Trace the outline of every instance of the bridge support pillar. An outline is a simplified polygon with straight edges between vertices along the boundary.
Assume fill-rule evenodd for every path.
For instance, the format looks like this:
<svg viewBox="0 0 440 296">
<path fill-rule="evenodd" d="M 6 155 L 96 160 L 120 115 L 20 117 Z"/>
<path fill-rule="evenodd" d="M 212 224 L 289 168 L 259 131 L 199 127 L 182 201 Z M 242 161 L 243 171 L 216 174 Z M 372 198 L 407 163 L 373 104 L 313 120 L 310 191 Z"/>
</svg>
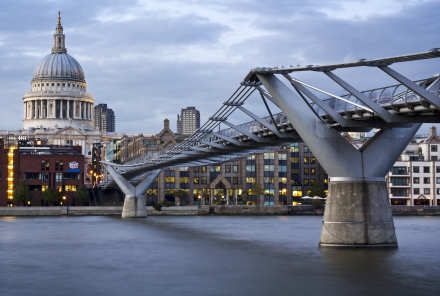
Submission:
<svg viewBox="0 0 440 296">
<path fill-rule="evenodd" d="M 362 179 L 340 178 L 331 178 L 329 184 L 329 194 L 327 198 L 322 227 L 320 242 L 320 247 L 397 247 L 397 240 L 394 227 L 390 203 L 389 202 L 385 181 L 380 179 Z"/>
<path fill-rule="evenodd" d="M 135 218 L 147 217 L 147 214 L 145 204 L 145 196 L 141 196 L 125 195 L 124 203 L 121 217 L 124 218 L 130 218 L 137 217 Z"/>
<path fill-rule="evenodd" d="M 384 179 L 388 171 L 420 127 L 421 123 L 410 123 L 404 124 L 400 127 L 386 127 L 377 132 L 369 141 L 359 148 L 355 147 L 342 135 L 336 130 L 330 127 L 311 111 L 308 103 L 303 100 L 304 94 L 297 95 L 273 74 L 257 74 L 257 77 L 271 95 L 270 100 L 284 112 L 298 133 L 330 176 L 329 193 L 324 214 L 320 246 L 325 247 L 397 247 L 397 240 L 395 234 L 390 205 Z M 437 82 L 427 87 L 438 87 Z"/>
<path fill-rule="evenodd" d="M 144 176 L 142 181 L 135 186 L 133 185 L 126 179 L 121 175 L 109 164 L 105 164 L 108 172 L 112 177 L 114 181 L 119 187 L 123 192 L 125 196 L 123 208 L 121 218 L 142 218 L 147 217 L 147 213 L 145 205 L 146 200 L 145 195 L 146 191 L 160 173 L 161 172 L 160 168 L 149 172 Z"/>
</svg>

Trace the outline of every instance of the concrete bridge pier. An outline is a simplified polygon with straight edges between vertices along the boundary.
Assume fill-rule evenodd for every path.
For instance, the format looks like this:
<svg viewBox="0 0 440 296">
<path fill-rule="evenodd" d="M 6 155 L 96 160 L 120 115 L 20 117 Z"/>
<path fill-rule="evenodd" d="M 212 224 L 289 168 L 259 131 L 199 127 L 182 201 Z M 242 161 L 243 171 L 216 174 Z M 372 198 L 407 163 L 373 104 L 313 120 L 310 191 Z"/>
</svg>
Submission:
<svg viewBox="0 0 440 296">
<path fill-rule="evenodd" d="M 130 183 L 122 176 L 110 165 L 106 164 L 107 170 L 113 179 L 125 195 L 123 208 L 122 213 L 122 218 L 140 218 L 147 217 L 147 213 L 145 205 L 146 201 L 145 197 L 145 193 L 151 184 L 160 173 L 162 171 L 159 169 L 148 172 L 144 178 L 140 183 L 135 186 Z"/>
<path fill-rule="evenodd" d="M 320 247 L 397 247 L 397 243 L 390 204 L 388 198 L 388 193 L 383 178 L 361 178 L 357 179 L 349 178 L 333 178 L 329 183 L 329 193 L 324 213 L 320 242 Z"/>
<path fill-rule="evenodd" d="M 272 74 L 257 74 L 257 77 L 271 95 L 270 100 L 284 112 L 295 129 L 330 176 L 329 189 L 323 220 L 320 243 L 320 247 L 397 247 L 397 242 L 390 205 L 384 179 L 385 175 L 420 127 L 420 123 L 412 123 L 404 124 L 398 128 L 384 128 L 378 132 L 366 143 L 360 148 L 355 147 L 335 129 L 329 127 L 314 114 L 302 98 Z M 351 123 L 338 116 L 337 112 L 326 105 L 326 111 L 329 116 L 334 116 L 336 121 L 340 120 L 349 129 Z M 306 97 L 314 95 L 303 88 L 295 87 L 298 94 Z"/>
</svg>

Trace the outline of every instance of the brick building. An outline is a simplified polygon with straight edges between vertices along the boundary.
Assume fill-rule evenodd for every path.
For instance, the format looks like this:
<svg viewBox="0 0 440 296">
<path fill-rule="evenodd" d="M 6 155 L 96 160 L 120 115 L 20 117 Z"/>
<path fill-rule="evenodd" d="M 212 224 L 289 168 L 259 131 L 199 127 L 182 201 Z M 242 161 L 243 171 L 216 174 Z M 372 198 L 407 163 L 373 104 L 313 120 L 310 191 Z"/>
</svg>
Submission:
<svg viewBox="0 0 440 296">
<path fill-rule="evenodd" d="M 41 201 L 42 193 L 49 188 L 54 189 L 60 193 L 62 197 L 60 204 L 69 205 L 76 204 L 74 196 L 79 186 L 84 184 L 84 157 L 81 152 L 81 147 L 77 146 L 58 146 L 48 145 L 31 141 L 24 143 L 19 142 L 14 145 L 4 145 L 3 140 L 0 138 L 0 206 L 4 206 L 23 205 L 14 199 L 14 193 L 22 180 L 24 180 L 29 189 L 31 198 L 27 204 L 30 205 L 41 206 Z"/>
</svg>

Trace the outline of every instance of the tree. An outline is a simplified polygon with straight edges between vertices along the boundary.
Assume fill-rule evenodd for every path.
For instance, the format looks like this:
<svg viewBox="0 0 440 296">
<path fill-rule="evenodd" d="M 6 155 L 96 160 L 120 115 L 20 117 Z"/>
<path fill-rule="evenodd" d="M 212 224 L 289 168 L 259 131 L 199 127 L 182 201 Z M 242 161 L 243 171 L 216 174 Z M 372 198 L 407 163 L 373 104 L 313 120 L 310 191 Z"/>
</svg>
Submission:
<svg viewBox="0 0 440 296">
<path fill-rule="evenodd" d="M 28 205 L 28 201 L 30 204 L 31 198 L 31 194 L 29 190 L 29 186 L 27 184 L 25 180 L 20 180 L 20 181 L 14 192 L 14 199 L 18 202 L 16 203 L 23 204 L 24 206 Z"/>
<path fill-rule="evenodd" d="M 60 205 L 61 200 L 62 196 L 60 192 L 59 191 L 52 188 L 48 188 L 43 192 L 42 193 L 42 201 L 44 204 L 45 205 L 49 205 L 56 206 Z"/>
<path fill-rule="evenodd" d="M 324 197 L 325 195 L 324 188 L 321 183 L 317 182 L 316 182 L 312 185 L 311 189 L 311 193 L 309 194 L 313 197 L 315 196 Z"/>
<path fill-rule="evenodd" d="M 87 204 L 89 205 L 90 203 L 90 196 L 89 191 L 87 187 L 83 185 L 80 185 L 75 193 L 75 198 L 81 206 L 82 205 Z"/>
</svg>

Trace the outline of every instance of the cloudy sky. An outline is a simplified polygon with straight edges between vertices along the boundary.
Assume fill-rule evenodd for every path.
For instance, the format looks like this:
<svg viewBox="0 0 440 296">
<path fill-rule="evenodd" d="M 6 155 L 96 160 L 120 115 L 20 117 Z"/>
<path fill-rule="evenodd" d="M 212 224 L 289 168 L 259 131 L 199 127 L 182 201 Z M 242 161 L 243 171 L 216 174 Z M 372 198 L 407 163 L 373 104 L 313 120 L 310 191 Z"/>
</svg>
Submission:
<svg viewBox="0 0 440 296">
<path fill-rule="evenodd" d="M 176 115 L 182 107 L 194 105 L 202 112 L 203 122 L 237 86 L 251 68 L 261 66 L 301 65 L 335 63 L 360 59 L 384 57 L 424 51 L 440 46 L 440 0 L 363 0 L 355 1 L 325 0 L 321 1 L 303 0 L 275 0 L 269 1 L 235 0 L 200 0 L 172 1 L 162 0 L 78 1 L 44 0 L 37 1 L 1 0 L 0 5 L 0 97 L 2 101 L 0 129 L 19 129 L 22 124 L 22 95 L 29 90 L 33 71 L 52 46 L 52 36 L 56 23 L 57 11 L 61 10 L 68 52 L 80 62 L 85 72 L 89 92 L 93 94 L 97 103 L 106 103 L 115 110 L 117 118 L 117 131 L 154 133 L 161 130 L 163 118 L 169 118 L 174 130 Z M 440 59 L 394 67 L 412 79 L 422 78 L 440 72 Z M 353 84 L 362 89 L 373 88 L 389 83 L 381 73 L 367 71 L 362 74 L 349 73 Z"/>
</svg>

